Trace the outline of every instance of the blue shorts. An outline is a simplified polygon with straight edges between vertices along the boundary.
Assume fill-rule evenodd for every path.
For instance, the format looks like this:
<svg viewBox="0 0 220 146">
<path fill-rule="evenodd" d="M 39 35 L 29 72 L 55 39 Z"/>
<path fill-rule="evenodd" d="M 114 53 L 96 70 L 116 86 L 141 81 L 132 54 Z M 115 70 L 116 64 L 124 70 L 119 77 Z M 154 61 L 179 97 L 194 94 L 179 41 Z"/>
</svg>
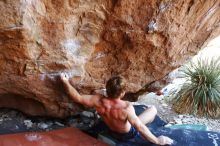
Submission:
<svg viewBox="0 0 220 146">
<path fill-rule="evenodd" d="M 120 140 L 124 140 L 133 139 L 137 137 L 138 136 L 140 136 L 139 132 L 133 127 L 131 125 L 131 128 L 129 132 L 127 133 L 119 133 L 111 131 L 111 134 L 115 139 Z"/>
<path fill-rule="evenodd" d="M 123 143 L 123 140 L 126 144 L 127 146 L 128 144 L 130 146 L 134 144 L 134 143 L 140 146 L 142 146 L 151 145 L 152 143 L 144 139 L 137 130 L 133 127 L 131 127 L 130 131 L 127 133 L 123 134 L 115 132 L 111 132 L 111 136 L 119 141 Z M 125 144 L 119 145 L 118 144 L 115 146 L 125 146 L 125 145 Z"/>
</svg>

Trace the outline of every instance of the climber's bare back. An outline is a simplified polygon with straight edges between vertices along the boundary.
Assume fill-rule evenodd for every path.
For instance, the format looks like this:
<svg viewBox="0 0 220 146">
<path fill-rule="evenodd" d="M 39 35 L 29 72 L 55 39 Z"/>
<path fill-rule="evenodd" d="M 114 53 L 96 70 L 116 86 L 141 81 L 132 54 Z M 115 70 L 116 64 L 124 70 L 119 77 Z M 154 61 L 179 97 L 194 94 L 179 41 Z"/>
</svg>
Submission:
<svg viewBox="0 0 220 146">
<path fill-rule="evenodd" d="M 71 85 L 66 75 L 65 74 L 61 74 L 61 79 L 69 95 L 73 100 L 74 101 L 88 107 L 95 108 L 96 108 L 97 111 L 102 117 L 105 122 L 111 130 L 119 133 L 123 133 L 125 134 L 130 132 L 131 126 L 131 125 L 139 131 L 142 136 L 146 139 L 153 143 L 161 145 L 172 144 L 173 140 L 165 136 L 161 136 L 157 137 L 153 135 L 150 131 L 144 124 L 145 124 L 153 120 L 156 113 L 154 115 L 154 112 L 149 113 L 147 110 L 142 113 L 140 118 L 136 115 L 135 111 L 132 105 L 128 102 L 121 100 L 125 93 L 124 91 L 122 92 L 114 98 L 107 98 L 100 95 L 80 95 L 76 89 Z M 114 80 L 112 81 L 116 82 L 115 79 L 119 80 L 117 79 L 119 78 L 113 78 Z"/>
<path fill-rule="evenodd" d="M 97 111 L 101 116 L 105 122 L 109 127 L 111 130 L 120 133 L 126 133 L 130 131 L 131 125 L 128 120 L 128 108 L 131 108 L 131 106 L 129 102 L 127 102 L 120 100 L 112 100 L 106 99 L 101 97 L 100 99 L 99 97 L 99 104 L 95 107 Z M 133 109 L 133 106 L 132 107 Z"/>
</svg>

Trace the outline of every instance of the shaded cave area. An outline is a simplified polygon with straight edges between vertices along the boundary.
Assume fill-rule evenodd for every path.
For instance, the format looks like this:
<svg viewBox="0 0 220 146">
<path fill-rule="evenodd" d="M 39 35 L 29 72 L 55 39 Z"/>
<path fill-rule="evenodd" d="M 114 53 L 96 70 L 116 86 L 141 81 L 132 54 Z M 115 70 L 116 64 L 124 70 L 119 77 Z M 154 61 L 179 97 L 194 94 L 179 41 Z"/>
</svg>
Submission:
<svg viewBox="0 0 220 146">
<path fill-rule="evenodd" d="M 89 129 L 97 123 L 100 118 L 94 110 L 88 109 L 78 114 L 77 114 L 63 118 L 52 117 L 52 116 L 47 114 L 47 112 L 42 103 L 37 101 L 37 100 L 26 98 L 20 95 L 14 94 L 4 94 L 0 96 L 0 129 L 0 134 L 5 134 L 25 132 L 49 131 L 68 127 L 75 127 L 85 131 Z"/>
<path fill-rule="evenodd" d="M 0 107 L 3 108 L 8 108 L 20 111 L 21 112 L 28 114 L 26 115 L 38 116 L 42 115 L 43 116 L 47 116 L 47 113 L 45 109 L 43 104 L 42 103 L 37 101 L 32 98 L 26 98 L 21 95 L 15 94 L 4 94 L 0 96 Z"/>
</svg>

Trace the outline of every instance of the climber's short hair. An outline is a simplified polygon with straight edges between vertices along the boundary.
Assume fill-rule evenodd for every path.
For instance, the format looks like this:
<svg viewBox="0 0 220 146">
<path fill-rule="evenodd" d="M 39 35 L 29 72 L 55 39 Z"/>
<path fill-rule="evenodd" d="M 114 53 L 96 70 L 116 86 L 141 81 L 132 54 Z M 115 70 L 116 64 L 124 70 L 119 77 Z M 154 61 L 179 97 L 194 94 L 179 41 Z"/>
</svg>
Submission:
<svg viewBox="0 0 220 146">
<path fill-rule="evenodd" d="M 125 83 L 125 79 L 123 77 L 119 76 L 116 76 L 111 78 L 107 81 L 106 85 L 106 89 L 108 97 L 109 98 L 115 98 L 119 97 L 121 93 L 125 91 L 125 85 L 126 87 Z"/>
</svg>

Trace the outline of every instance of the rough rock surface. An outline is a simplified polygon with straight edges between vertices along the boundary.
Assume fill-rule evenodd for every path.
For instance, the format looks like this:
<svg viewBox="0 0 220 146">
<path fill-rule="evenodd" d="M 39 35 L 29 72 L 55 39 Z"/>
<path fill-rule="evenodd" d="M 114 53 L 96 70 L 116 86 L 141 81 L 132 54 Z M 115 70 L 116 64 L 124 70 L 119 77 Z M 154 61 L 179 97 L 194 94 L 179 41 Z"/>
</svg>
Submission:
<svg viewBox="0 0 220 146">
<path fill-rule="evenodd" d="M 75 113 L 79 110 L 78 106 L 72 103 L 68 97 L 64 94 L 61 84 L 56 78 L 60 72 L 68 72 L 72 82 L 81 92 L 88 93 L 95 89 L 102 88 L 109 77 L 113 75 L 122 75 L 129 81 L 128 89 L 139 90 L 143 85 L 162 78 L 174 69 L 178 67 L 193 55 L 198 52 L 207 41 L 219 34 L 220 30 L 220 0 L 202 0 L 198 1 L 192 0 L 96 0 L 56 0 L 52 1 L 48 0 L 2 0 L 0 3 L 0 68 L 0 107 L 8 107 L 15 108 L 32 115 L 48 115 L 56 117 L 64 117 Z"/>
</svg>

